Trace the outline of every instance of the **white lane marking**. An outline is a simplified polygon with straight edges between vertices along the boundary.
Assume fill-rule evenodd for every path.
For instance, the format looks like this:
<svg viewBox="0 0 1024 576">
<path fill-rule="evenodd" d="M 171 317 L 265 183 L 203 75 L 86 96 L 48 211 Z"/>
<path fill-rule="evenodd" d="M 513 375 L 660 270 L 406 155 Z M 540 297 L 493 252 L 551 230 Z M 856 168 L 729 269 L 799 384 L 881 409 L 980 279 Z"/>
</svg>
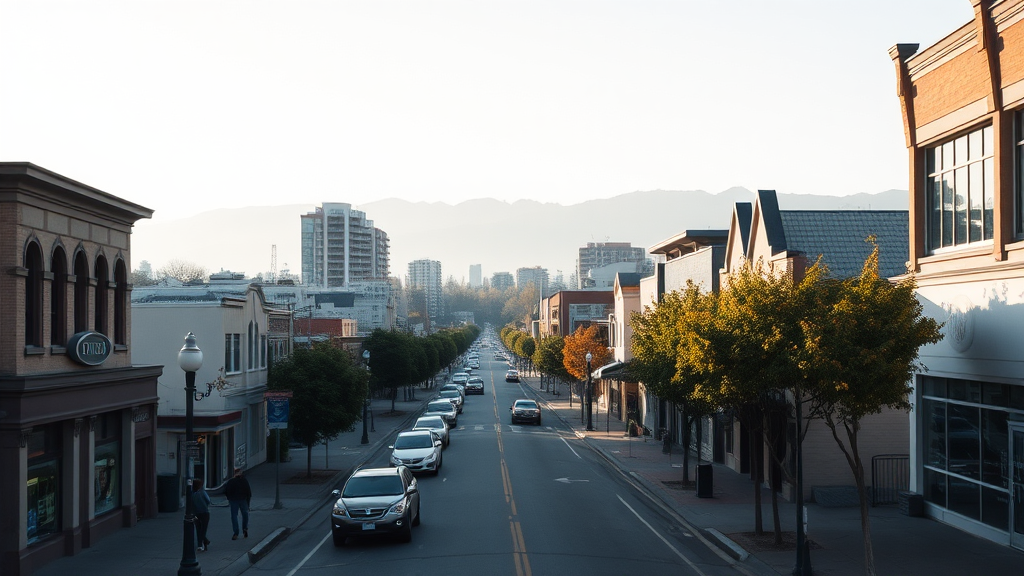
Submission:
<svg viewBox="0 0 1024 576">
<path fill-rule="evenodd" d="M 695 572 L 701 576 L 707 576 L 697 566 L 676 548 L 661 534 L 656 530 L 642 517 L 620 496 L 616 495 L 622 504 L 628 509 L 654 534 L 679 557 L 687 563 Z"/>
<path fill-rule="evenodd" d="M 304 565 L 324 544 L 327 540 L 332 535 L 330 531 L 328 531 L 327 535 L 302 559 L 300 563 L 293 568 L 286 576 L 294 576 Z"/>
<path fill-rule="evenodd" d="M 562 477 L 564 478 L 559 478 L 554 480 L 554 481 L 563 483 L 568 484 L 576 482 L 589 482 L 589 480 L 583 479 L 571 479 L 567 477 Z"/>
<path fill-rule="evenodd" d="M 565 439 L 564 437 L 560 438 L 572 452 L 573 454 L 577 456 L 577 458 L 582 459 L 582 458 L 571 446 Z"/>
</svg>

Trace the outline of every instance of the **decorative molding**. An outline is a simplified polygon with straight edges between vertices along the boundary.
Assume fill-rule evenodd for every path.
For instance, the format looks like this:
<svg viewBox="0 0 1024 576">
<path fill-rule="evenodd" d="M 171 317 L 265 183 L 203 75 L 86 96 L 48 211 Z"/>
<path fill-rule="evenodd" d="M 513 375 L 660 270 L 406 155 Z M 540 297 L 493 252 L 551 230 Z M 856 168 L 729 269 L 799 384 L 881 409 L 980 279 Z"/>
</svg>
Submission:
<svg viewBox="0 0 1024 576">
<path fill-rule="evenodd" d="M 89 429 L 90 433 L 95 432 L 95 429 L 97 420 L 97 416 L 90 416 L 89 419 Z"/>
<path fill-rule="evenodd" d="M 83 418 L 76 418 L 74 421 L 74 430 L 73 428 L 74 437 L 77 438 L 80 436 L 81 431 L 83 422 Z"/>
<path fill-rule="evenodd" d="M 20 431 L 19 440 L 19 446 L 22 448 L 26 448 L 33 429 L 31 428 L 25 428 Z"/>
</svg>

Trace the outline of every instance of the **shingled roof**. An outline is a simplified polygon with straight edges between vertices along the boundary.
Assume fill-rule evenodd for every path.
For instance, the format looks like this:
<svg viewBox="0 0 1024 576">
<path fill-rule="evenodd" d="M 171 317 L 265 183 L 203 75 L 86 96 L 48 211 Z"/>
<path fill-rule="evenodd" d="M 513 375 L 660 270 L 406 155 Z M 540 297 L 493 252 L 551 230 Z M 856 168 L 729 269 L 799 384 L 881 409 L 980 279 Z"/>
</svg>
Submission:
<svg viewBox="0 0 1024 576">
<path fill-rule="evenodd" d="M 907 211 L 832 210 L 828 211 L 778 211 L 781 227 L 782 245 L 772 243 L 774 251 L 786 250 L 803 253 L 811 264 L 821 255 L 832 277 L 843 278 L 859 275 L 874 246 L 865 240 L 874 234 L 879 250 L 879 273 L 881 277 L 887 278 L 905 274 L 907 261 L 909 257 L 909 219 Z"/>
</svg>

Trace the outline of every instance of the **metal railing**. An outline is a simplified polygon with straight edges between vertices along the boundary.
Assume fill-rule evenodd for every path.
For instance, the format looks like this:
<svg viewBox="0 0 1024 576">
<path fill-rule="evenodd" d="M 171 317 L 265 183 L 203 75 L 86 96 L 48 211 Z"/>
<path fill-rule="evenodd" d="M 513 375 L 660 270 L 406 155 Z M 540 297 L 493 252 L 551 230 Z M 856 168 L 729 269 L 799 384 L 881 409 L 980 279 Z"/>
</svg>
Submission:
<svg viewBox="0 0 1024 576">
<path fill-rule="evenodd" d="M 872 507 L 884 504 L 897 504 L 899 492 L 909 490 L 909 455 L 903 454 L 883 454 L 872 457 L 871 468 L 872 482 L 871 487 Z"/>
</svg>

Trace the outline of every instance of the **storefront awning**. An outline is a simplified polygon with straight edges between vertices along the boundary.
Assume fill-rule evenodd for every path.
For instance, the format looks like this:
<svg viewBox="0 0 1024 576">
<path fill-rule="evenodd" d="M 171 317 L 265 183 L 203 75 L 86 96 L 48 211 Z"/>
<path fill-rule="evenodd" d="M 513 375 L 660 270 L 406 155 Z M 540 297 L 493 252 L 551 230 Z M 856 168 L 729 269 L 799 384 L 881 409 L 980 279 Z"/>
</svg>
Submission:
<svg viewBox="0 0 1024 576">
<path fill-rule="evenodd" d="M 218 432 L 234 426 L 241 423 L 242 411 L 225 411 L 227 412 L 197 414 L 193 416 L 193 431 L 197 433 L 204 432 Z M 186 416 L 182 415 L 158 415 L 157 426 L 160 431 L 171 432 L 184 432 Z"/>
</svg>

